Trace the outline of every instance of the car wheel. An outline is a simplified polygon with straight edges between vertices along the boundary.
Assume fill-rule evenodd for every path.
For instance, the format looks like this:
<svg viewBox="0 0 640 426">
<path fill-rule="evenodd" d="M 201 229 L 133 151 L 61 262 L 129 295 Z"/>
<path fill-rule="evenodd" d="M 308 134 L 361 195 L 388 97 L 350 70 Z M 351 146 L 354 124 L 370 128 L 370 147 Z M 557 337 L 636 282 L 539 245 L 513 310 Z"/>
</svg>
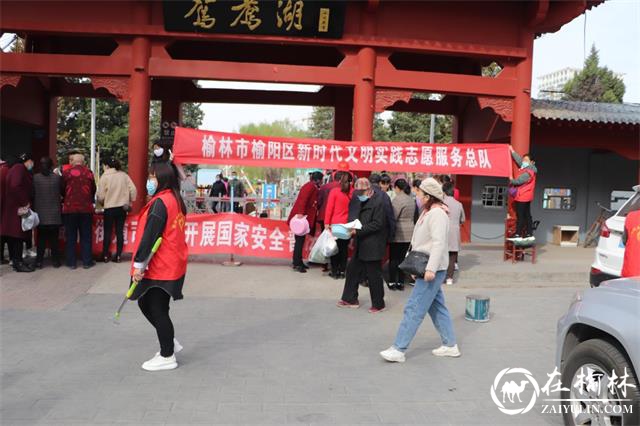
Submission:
<svg viewBox="0 0 640 426">
<path fill-rule="evenodd" d="M 633 369 L 625 356 L 613 345 L 606 341 L 598 339 L 593 339 L 581 343 L 575 347 L 567 359 L 564 366 L 561 379 L 563 388 L 570 389 L 561 391 L 562 408 L 565 425 L 636 425 L 640 423 L 640 392 L 638 388 L 638 381 Z M 626 370 L 627 375 L 626 382 L 626 397 L 619 386 Z M 616 380 L 611 380 L 612 371 L 617 376 Z M 623 399 L 629 401 L 617 401 Z"/>
</svg>

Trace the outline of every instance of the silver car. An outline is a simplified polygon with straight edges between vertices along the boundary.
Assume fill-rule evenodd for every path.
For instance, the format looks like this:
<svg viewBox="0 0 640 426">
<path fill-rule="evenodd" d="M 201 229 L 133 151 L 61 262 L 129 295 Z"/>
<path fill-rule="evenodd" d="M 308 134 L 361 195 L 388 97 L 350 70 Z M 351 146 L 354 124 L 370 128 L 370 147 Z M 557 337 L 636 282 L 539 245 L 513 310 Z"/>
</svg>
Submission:
<svg viewBox="0 0 640 426">
<path fill-rule="evenodd" d="M 599 287 L 587 289 L 576 294 L 566 314 L 558 320 L 556 364 L 560 368 L 562 385 L 568 389 L 561 391 L 562 409 L 565 425 L 640 425 L 640 392 L 637 373 L 640 366 L 640 277 L 617 279 L 603 282 Z M 620 385 L 626 369 L 626 374 L 624 390 Z"/>
</svg>

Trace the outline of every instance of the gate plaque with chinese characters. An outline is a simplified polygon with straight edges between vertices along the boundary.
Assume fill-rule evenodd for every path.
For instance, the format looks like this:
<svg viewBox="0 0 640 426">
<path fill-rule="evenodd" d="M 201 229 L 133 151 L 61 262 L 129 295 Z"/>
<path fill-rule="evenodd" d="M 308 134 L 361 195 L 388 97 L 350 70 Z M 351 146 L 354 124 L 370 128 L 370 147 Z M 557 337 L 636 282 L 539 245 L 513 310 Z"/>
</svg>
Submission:
<svg viewBox="0 0 640 426">
<path fill-rule="evenodd" d="M 325 0 L 165 0 L 163 4 L 164 8 L 164 26 L 167 31 L 233 34 L 249 34 L 328 38 L 342 38 L 345 15 L 346 2 Z"/>
</svg>

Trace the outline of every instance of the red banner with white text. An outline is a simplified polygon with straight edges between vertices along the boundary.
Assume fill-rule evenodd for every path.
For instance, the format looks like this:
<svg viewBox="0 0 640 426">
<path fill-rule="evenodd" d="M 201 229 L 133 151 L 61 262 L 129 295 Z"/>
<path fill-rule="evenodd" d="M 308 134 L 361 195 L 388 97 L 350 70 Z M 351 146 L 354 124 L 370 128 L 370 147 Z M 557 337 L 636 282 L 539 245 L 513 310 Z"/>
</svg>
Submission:
<svg viewBox="0 0 640 426">
<path fill-rule="evenodd" d="M 185 228 L 185 234 L 189 254 L 231 254 L 243 256 L 290 259 L 293 252 L 294 238 L 285 221 L 257 218 L 240 214 L 227 213 L 225 214 L 188 214 Z M 132 253 L 135 243 L 141 238 L 143 230 L 138 228 L 138 216 L 129 216 L 125 224 L 124 233 L 124 252 Z M 94 215 L 93 238 L 93 253 L 101 253 L 104 239 L 102 216 Z M 115 251 L 115 236 L 111 243 L 111 254 Z M 313 241 L 308 237 L 305 250 Z"/>
<path fill-rule="evenodd" d="M 240 134 L 209 131 L 178 127 L 176 129 L 173 149 L 174 161 L 185 164 L 201 164 L 240 165 L 264 167 L 342 169 L 348 166 L 352 170 L 382 170 L 392 172 L 429 172 L 439 174 L 452 174 L 509 177 L 511 172 L 511 158 L 508 144 L 471 143 L 455 144 L 434 144 L 399 142 L 346 142 L 327 140 L 253 136 Z"/>
</svg>

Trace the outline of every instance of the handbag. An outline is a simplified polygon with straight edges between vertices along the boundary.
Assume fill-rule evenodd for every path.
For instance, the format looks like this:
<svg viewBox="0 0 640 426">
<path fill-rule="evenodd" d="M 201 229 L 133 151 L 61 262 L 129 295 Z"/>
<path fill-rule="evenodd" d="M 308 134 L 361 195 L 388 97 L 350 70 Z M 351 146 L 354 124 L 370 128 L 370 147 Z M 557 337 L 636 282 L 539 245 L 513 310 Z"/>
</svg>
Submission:
<svg viewBox="0 0 640 426">
<path fill-rule="evenodd" d="M 420 277 L 424 276 L 429 259 L 429 255 L 422 252 L 410 250 L 407 254 L 404 260 L 398 265 L 399 269 L 405 273 L 413 276 Z"/>
</svg>

